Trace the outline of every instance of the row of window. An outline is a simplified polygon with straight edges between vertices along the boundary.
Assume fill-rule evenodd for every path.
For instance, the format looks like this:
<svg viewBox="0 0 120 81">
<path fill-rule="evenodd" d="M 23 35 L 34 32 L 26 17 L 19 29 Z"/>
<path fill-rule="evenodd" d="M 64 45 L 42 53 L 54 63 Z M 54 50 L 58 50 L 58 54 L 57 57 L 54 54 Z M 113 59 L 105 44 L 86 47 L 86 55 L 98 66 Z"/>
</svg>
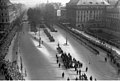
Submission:
<svg viewBox="0 0 120 81">
<path fill-rule="evenodd" d="M 7 10 L 7 7 L 3 7 L 5 8 L 0 8 L 0 12 L 3 12 Z"/>
<path fill-rule="evenodd" d="M 120 13 L 116 14 L 108 14 L 107 17 L 115 18 L 120 19 Z"/>
<path fill-rule="evenodd" d="M 8 16 L 8 14 L 6 13 L 0 13 L 0 16 Z"/>
<path fill-rule="evenodd" d="M 77 10 L 76 13 L 78 15 L 85 15 L 94 14 L 92 15 L 96 14 L 94 15 L 99 15 L 103 13 L 103 11 L 101 10 Z"/>
<path fill-rule="evenodd" d="M 0 6 L 7 6 L 6 3 L 0 3 Z"/>
<path fill-rule="evenodd" d="M 3 23 L 8 22 L 8 18 L 4 19 L 0 19 L 0 22 Z"/>
<path fill-rule="evenodd" d="M 100 21 L 101 19 L 101 17 L 78 17 L 77 19 L 76 17 L 76 22 L 79 22 L 77 23 L 82 22 L 88 22 L 90 20 Z"/>
<path fill-rule="evenodd" d="M 88 21 L 92 19 L 99 20 L 102 15 L 102 11 L 77 11 L 76 14 L 76 18 L 77 16 L 76 21 L 79 22 L 84 22 Z M 90 12 L 91 12 L 91 13 L 90 14 Z"/>
</svg>

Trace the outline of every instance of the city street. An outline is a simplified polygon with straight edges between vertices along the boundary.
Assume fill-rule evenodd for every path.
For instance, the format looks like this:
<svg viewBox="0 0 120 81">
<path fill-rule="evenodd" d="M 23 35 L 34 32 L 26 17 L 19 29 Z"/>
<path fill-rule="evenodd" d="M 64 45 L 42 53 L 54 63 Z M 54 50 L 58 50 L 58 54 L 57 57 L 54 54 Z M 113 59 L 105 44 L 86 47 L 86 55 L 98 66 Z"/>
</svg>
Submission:
<svg viewBox="0 0 120 81">
<path fill-rule="evenodd" d="M 90 81 L 111 80 L 115 80 L 120 81 L 120 23 L 120 0 L 57 0 L 16 0 L 0 0 L 0 58 L 0 80 L 25 80 L 23 81 L 32 80 L 54 80 L 77 81 L 85 81 L 83 80 Z"/>
<path fill-rule="evenodd" d="M 116 71 L 113 67 L 109 62 L 105 62 L 105 60 L 104 59 L 106 54 L 103 54 L 105 53 L 101 51 L 99 56 L 97 56 L 90 51 L 85 47 L 82 44 L 81 46 L 81 42 L 73 37 L 67 33 L 64 33 L 66 32 L 55 25 L 54 26 L 58 31 L 59 32 L 51 33 L 53 36 L 55 40 L 55 42 L 51 43 L 45 34 L 42 30 L 42 28 L 40 32 L 41 38 L 44 42 L 42 46 L 39 49 L 38 45 L 39 45 L 38 41 L 34 40 L 33 38 L 35 37 L 40 38 L 38 37 L 38 33 L 37 31 L 37 36 L 33 35 L 35 34 L 30 32 L 28 34 L 29 27 L 28 23 L 24 23 L 23 26 L 23 32 L 20 33 L 20 39 L 19 37 L 20 45 L 20 51 L 23 61 L 23 68 L 26 68 L 27 72 L 27 78 L 25 79 L 39 80 L 37 79 L 43 80 L 41 79 L 47 80 L 51 80 L 49 79 L 55 80 L 59 79 L 60 80 L 64 78 L 61 77 L 62 72 L 65 72 L 65 77 L 64 79 L 67 79 L 69 76 L 71 80 L 72 79 L 75 79 L 77 75 L 76 76 L 76 72 L 71 69 L 70 70 L 66 70 L 63 68 L 58 68 L 58 63 L 57 65 L 55 56 L 57 52 L 56 49 L 58 42 L 64 51 L 64 52 L 69 53 L 75 58 L 81 62 L 83 63 L 82 73 L 84 73 L 86 66 L 88 67 L 88 73 L 87 71 L 88 80 L 90 76 L 93 76 L 93 79 L 107 80 L 110 79 L 118 79 L 118 76 Z M 66 36 L 67 36 L 68 40 L 68 46 L 64 45 Z"/>
</svg>

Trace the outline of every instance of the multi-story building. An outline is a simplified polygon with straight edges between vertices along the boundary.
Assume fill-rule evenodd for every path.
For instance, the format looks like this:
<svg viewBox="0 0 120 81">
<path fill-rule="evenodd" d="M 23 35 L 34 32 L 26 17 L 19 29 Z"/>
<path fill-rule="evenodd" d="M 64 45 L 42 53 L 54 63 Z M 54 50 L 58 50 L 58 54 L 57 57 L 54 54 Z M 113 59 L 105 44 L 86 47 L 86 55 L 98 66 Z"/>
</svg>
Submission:
<svg viewBox="0 0 120 81">
<path fill-rule="evenodd" d="M 0 0 L 0 60 L 4 58 L 2 58 L 5 54 L 6 53 L 1 50 L 4 50 L 5 52 L 5 46 L 3 46 L 3 44 L 5 40 L 4 40 L 6 37 L 8 33 L 9 24 L 9 20 L 8 7 L 9 6 L 8 2 L 9 4 L 8 0 Z"/>
<path fill-rule="evenodd" d="M 15 4 L 11 3 L 11 6 L 10 4 L 8 9 L 9 13 L 9 20 L 10 26 L 13 26 L 14 22 L 15 20 L 16 22 L 16 20 L 21 14 L 25 8 L 25 5 L 18 3 L 20 4 L 13 3 Z"/>
<path fill-rule="evenodd" d="M 21 4 L 13 4 L 8 0 L 0 0 L 0 30 L 3 31 L 6 29 L 8 30 L 11 26 L 8 26 L 13 24 L 13 20 L 14 22 L 16 18 L 20 16 L 20 14 L 22 6 Z"/>
<path fill-rule="evenodd" d="M 120 0 L 117 2 L 116 3 L 114 6 L 108 6 L 106 9 L 106 16 L 105 14 L 106 18 L 106 23 L 105 21 L 106 25 L 107 26 L 105 26 L 107 30 L 109 30 L 115 32 L 119 32 L 120 30 Z M 120 35 L 119 33 L 118 37 Z M 109 33 L 110 33 L 110 32 L 109 31 Z M 117 35 L 117 34 L 116 33 L 116 35 Z"/>
<path fill-rule="evenodd" d="M 108 4 L 109 5 L 105 0 L 70 0 L 70 2 L 66 4 L 67 14 L 67 18 L 73 27 L 76 27 L 82 30 L 83 30 L 89 27 L 94 27 L 98 26 L 96 27 L 100 26 L 98 27 L 104 26 L 104 18 L 103 20 L 104 16 L 105 8 Z"/>
<path fill-rule="evenodd" d="M 20 7 L 15 9 L 14 5 L 8 0 L 0 0 L 0 61 L 6 56 L 8 49 L 13 38 L 16 33 L 17 29 L 17 26 L 13 26 L 12 24 L 14 20 L 15 21 L 16 18 L 14 17 L 15 15 L 15 10 L 19 10 Z"/>
<path fill-rule="evenodd" d="M 61 8 L 60 6 L 59 15 L 59 21 L 62 22 L 60 21 L 64 22 L 67 22 L 66 13 L 66 7 L 62 6 Z"/>
<path fill-rule="evenodd" d="M 9 0 L 0 0 L 0 33 L 3 33 L 5 29 L 6 30 L 9 26 L 9 20 L 8 7 L 8 3 L 7 5 L 8 1 Z"/>
</svg>

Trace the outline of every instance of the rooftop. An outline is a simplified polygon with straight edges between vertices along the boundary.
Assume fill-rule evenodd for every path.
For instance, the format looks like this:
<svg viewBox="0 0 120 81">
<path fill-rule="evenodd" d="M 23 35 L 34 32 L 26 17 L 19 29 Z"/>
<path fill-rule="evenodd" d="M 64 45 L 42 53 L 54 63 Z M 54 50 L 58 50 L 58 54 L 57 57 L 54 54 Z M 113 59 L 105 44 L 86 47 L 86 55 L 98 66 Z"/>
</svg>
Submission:
<svg viewBox="0 0 120 81">
<path fill-rule="evenodd" d="M 71 1 L 67 4 L 74 5 L 109 5 L 109 3 L 104 0 L 69 0 Z"/>
</svg>

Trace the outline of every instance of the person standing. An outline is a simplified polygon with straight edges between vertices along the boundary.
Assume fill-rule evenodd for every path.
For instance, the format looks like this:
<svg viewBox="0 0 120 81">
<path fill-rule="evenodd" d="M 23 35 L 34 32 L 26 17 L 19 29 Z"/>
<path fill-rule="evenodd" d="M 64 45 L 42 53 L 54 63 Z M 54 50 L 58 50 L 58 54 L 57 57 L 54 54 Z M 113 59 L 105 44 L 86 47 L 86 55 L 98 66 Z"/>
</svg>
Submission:
<svg viewBox="0 0 120 81">
<path fill-rule="evenodd" d="M 95 77 L 95 81 L 98 81 L 96 79 Z"/>
<path fill-rule="evenodd" d="M 68 76 L 67 81 L 69 81 L 70 80 Z"/>
<path fill-rule="evenodd" d="M 25 68 L 25 77 L 27 77 L 27 72 Z"/>
<path fill-rule="evenodd" d="M 90 76 L 90 81 L 92 81 L 92 76 Z"/>
<path fill-rule="evenodd" d="M 62 74 L 62 78 L 64 78 L 64 71 Z"/>
<path fill-rule="evenodd" d="M 58 58 L 57 60 L 57 65 L 58 63 Z"/>
<path fill-rule="evenodd" d="M 88 67 L 86 67 L 86 73 L 88 71 Z"/>
<path fill-rule="evenodd" d="M 61 65 L 59 62 L 59 69 Z"/>
<path fill-rule="evenodd" d="M 77 76 L 79 72 L 78 73 L 78 69 L 76 72 L 77 72 Z"/>
<path fill-rule="evenodd" d="M 58 47 L 60 47 L 59 43 L 58 42 Z"/>
<path fill-rule="evenodd" d="M 77 81 L 78 80 L 77 76 L 75 80 Z"/>
<path fill-rule="evenodd" d="M 105 62 L 107 62 L 107 58 L 105 56 Z"/>
<path fill-rule="evenodd" d="M 81 80 L 81 75 L 79 75 L 79 80 Z"/>
<path fill-rule="evenodd" d="M 79 70 L 79 75 L 81 75 L 81 70 Z"/>
<path fill-rule="evenodd" d="M 56 53 L 56 59 L 58 59 L 58 55 Z"/>
</svg>

